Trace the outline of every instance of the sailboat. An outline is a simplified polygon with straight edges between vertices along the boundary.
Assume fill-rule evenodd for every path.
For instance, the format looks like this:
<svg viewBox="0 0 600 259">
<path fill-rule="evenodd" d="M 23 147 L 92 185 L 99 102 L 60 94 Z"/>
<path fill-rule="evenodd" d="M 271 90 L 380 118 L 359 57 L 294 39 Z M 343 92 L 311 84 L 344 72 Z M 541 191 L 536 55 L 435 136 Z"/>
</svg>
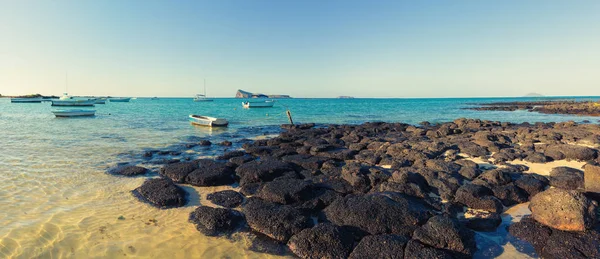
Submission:
<svg viewBox="0 0 600 259">
<path fill-rule="evenodd" d="M 194 102 L 206 102 L 213 101 L 213 99 L 210 99 L 206 97 L 206 80 L 204 80 L 204 94 L 196 94 L 195 99 L 194 97 Z"/>
<path fill-rule="evenodd" d="M 51 102 L 51 106 L 92 106 L 96 103 L 96 99 L 94 98 L 83 99 L 81 98 L 75 98 L 71 96 L 66 92 L 58 99 L 60 100 L 52 100 Z M 66 89 L 68 92 L 68 75 L 66 75 L 65 79 Z"/>
</svg>

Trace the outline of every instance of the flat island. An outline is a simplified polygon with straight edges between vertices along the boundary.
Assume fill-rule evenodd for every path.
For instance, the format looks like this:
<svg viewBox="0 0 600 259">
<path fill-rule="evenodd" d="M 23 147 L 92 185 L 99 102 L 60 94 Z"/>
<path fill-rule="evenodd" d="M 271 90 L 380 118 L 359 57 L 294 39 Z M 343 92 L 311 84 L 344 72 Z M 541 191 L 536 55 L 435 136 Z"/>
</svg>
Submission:
<svg viewBox="0 0 600 259">
<path fill-rule="evenodd" d="M 542 101 L 520 102 L 498 102 L 477 104 L 476 107 L 468 107 L 464 109 L 484 111 L 507 111 L 526 110 L 532 112 L 537 112 L 547 114 L 563 114 L 587 116 L 600 116 L 600 102 L 588 101 L 579 101 L 558 100 L 554 101 Z"/>
<path fill-rule="evenodd" d="M 186 205 L 189 195 L 180 185 L 189 185 L 202 187 L 221 186 L 226 190 L 201 194 L 200 206 L 190 214 L 189 221 L 204 235 L 231 237 L 243 232 L 252 237 L 248 250 L 281 255 L 293 254 L 302 258 L 439 258 L 495 257 L 503 253 L 503 246 L 512 245 L 520 253 L 547 258 L 600 258 L 600 226 L 598 222 L 598 194 L 600 190 L 600 169 L 599 165 L 600 125 L 570 123 L 553 123 L 519 124 L 471 119 L 458 119 L 444 124 L 422 123 L 418 126 L 401 123 L 367 123 L 360 125 L 283 125 L 281 133 L 276 136 L 243 143 L 220 143 L 234 148 L 213 159 L 201 159 L 168 163 L 160 169 L 159 178 L 149 178 L 132 193 L 142 201 L 161 208 L 174 208 Z M 110 174 L 125 176 L 153 175 L 136 164 L 109 169 Z M 478 233 L 495 233 L 502 241 L 496 244 Z M 525 214 L 513 214 L 514 208 L 524 208 Z M 210 142 L 204 141 L 198 145 L 211 146 Z"/>
</svg>

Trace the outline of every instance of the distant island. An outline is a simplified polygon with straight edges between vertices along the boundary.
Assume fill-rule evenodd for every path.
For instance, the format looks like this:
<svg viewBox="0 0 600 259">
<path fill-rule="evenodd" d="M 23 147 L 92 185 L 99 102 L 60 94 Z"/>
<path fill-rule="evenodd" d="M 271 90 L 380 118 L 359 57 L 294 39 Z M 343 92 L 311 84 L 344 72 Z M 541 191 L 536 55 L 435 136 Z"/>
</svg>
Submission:
<svg viewBox="0 0 600 259">
<path fill-rule="evenodd" d="M 238 90 L 236 93 L 235 98 L 293 98 L 288 95 L 275 94 L 273 95 L 268 95 L 260 93 L 255 93 L 249 92 L 239 89 Z"/>
<path fill-rule="evenodd" d="M 544 95 L 537 93 L 528 93 L 528 94 L 523 97 L 544 97 Z"/>
<path fill-rule="evenodd" d="M 55 98 L 60 98 L 57 96 L 46 96 L 39 94 L 32 94 L 16 96 L 8 96 L 0 94 L 0 98 L 42 98 L 46 99 Z"/>
<path fill-rule="evenodd" d="M 338 96 L 338 99 L 352 99 L 355 97 L 351 96 Z"/>
</svg>

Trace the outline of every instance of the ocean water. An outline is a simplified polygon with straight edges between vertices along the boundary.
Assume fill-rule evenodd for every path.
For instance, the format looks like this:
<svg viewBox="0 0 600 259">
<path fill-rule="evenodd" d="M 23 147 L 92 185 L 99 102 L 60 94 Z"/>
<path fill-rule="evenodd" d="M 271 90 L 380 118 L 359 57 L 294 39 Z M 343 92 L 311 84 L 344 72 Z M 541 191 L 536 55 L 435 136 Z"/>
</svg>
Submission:
<svg viewBox="0 0 600 259">
<path fill-rule="evenodd" d="M 242 109 L 240 99 L 217 99 L 213 102 L 196 103 L 190 98 L 164 98 L 153 100 L 140 98 L 127 103 L 109 103 L 96 106 L 97 116 L 88 118 L 54 118 L 50 103 L 32 104 L 11 104 L 9 99 L 0 99 L 0 250 L 0 258 L 186 258 L 191 257 L 214 258 L 254 258 L 277 257 L 250 251 L 247 237 L 237 236 L 234 240 L 202 236 L 187 220 L 189 212 L 204 202 L 204 195 L 220 188 L 206 188 L 184 187 L 192 194 L 190 204 L 184 208 L 161 210 L 139 202 L 129 193 L 144 181 L 144 177 L 134 178 L 115 177 L 105 173 L 106 169 L 122 162 L 136 161 L 144 150 L 169 148 L 182 143 L 204 138 L 219 142 L 224 139 L 239 140 L 277 132 L 280 124 L 287 123 L 285 109 L 291 110 L 294 122 L 337 123 L 360 123 L 370 121 L 402 122 L 416 124 L 422 121 L 443 122 L 462 117 L 515 122 L 590 121 L 597 124 L 599 118 L 531 113 L 526 111 L 500 112 L 463 110 L 472 104 L 498 101 L 539 100 L 534 98 L 406 99 L 278 99 L 274 108 L 258 109 Z M 195 127 L 189 124 L 186 117 L 191 113 L 227 118 L 231 126 L 226 129 L 211 129 Z M 210 156 L 222 151 L 216 148 L 187 150 L 189 157 Z M 144 165 L 156 171 L 160 165 L 150 162 Z M 599 100 L 598 97 L 574 97 L 569 99 Z"/>
</svg>

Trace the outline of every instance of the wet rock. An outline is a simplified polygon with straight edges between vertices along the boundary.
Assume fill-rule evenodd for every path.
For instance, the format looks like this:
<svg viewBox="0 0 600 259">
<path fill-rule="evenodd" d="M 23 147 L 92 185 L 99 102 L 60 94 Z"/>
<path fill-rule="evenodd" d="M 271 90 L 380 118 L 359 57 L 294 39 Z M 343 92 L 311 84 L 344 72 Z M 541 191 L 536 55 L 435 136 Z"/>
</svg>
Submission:
<svg viewBox="0 0 600 259">
<path fill-rule="evenodd" d="M 508 207 L 514 205 L 522 203 L 527 202 L 529 197 L 527 193 L 521 189 L 517 187 L 512 183 L 507 185 L 499 186 L 494 186 L 492 189 L 494 196 L 501 200 L 503 205 Z"/>
<path fill-rule="evenodd" d="M 520 178 L 515 181 L 515 186 L 525 191 L 529 196 L 530 197 L 532 197 L 538 193 L 544 191 L 548 185 L 548 181 L 544 178 L 546 177 L 540 176 L 536 177 L 536 176 L 529 174 L 527 174 L 520 177 Z"/>
<path fill-rule="evenodd" d="M 198 168 L 187 175 L 185 181 L 187 183 L 196 186 L 213 186 L 228 185 L 234 183 L 234 173 L 233 169 L 224 163 L 206 159 L 197 160 Z"/>
<path fill-rule="evenodd" d="M 255 231 L 281 242 L 287 242 L 290 237 L 298 233 L 302 230 L 306 228 L 312 227 L 313 223 L 311 219 L 303 214 L 298 210 L 289 205 L 281 205 L 261 200 L 261 199 L 252 197 L 248 199 L 247 203 L 242 208 L 243 213 L 245 214 L 248 225 Z"/>
<path fill-rule="evenodd" d="M 349 257 L 351 259 L 375 258 L 400 259 L 404 258 L 404 249 L 409 239 L 400 235 L 371 235 L 363 238 L 353 250 Z"/>
<path fill-rule="evenodd" d="M 549 177 L 550 185 L 556 187 L 569 190 L 584 189 L 584 176 L 583 171 L 568 167 L 556 167 L 551 170 Z"/>
<path fill-rule="evenodd" d="M 231 190 L 224 190 L 226 191 L 222 191 L 211 193 L 207 195 L 207 199 L 211 201 L 213 203 L 224 207 L 231 208 L 237 207 L 242 204 L 243 200 L 244 202 L 244 197 L 239 193 L 235 191 Z"/>
<path fill-rule="evenodd" d="M 557 188 L 551 188 L 534 196 L 531 200 L 529 207 L 532 212 L 533 219 L 547 226 L 557 229 L 567 231 L 584 231 L 593 227 L 597 222 L 597 203 L 585 197 L 581 192 L 565 190 Z"/>
<path fill-rule="evenodd" d="M 222 141 L 219 145 L 224 146 L 232 146 L 232 142 L 230 141 L 224 140 L 226 141 Z"/>
<path fill-rule="evenodd" d="M 414 231 L 413 235 L 413 239 L 419 240 L 422 243 L 436 248 L 450 250 L 470 257 L 476 250 L 475 236 L 474 232 L 462 226 L 457 220 L 443 216 L 434 216 L 428 220 L 426 224 Z"/>
<path fill-rule="evenodd" d="M 216 208 L 205 206 L 200 206 L 190 214 L 189 219 L 190 222 L 196 225 L 197 230 L 208 236 L 213 236 L 232 233 L 235 230 L 240 227 L 244 220 L 244 218 L 239 212 L 230 209 Z"/>
<path fill-rule="evenodd" d="M 424 258 L 447 259 L 454 259 L 455 257 L 451 252 L 447 250 L 434 248 L 426 245 L 418 241 L 413 239 L 408 242 L 406 246 L 404 254 L 404 258 Z"/>
<path fill-rule="evenodd" d="M 348 195 L 342 199 L 337 199 L 333 203 L 323 210 L 325 218 L 336 225 L 354 227 L 364 232 L 375 235 L 378 234 L 390 234 L 411 235 L 412 231 L 434 214 L 432 208 L 420 199 L 400 194 L 393 195 L 392 197 L 379 194 L 369 194 L 367 195 Z"/>
<path fill-rule="evenodd" d="M 262 199 L 266 201 L 274 202 L 282 204 L 290 204 L 299 202 L 304 200 L 308 200 L 312 191 L 312 184 L 304 180 L 296 179 L 280 179 L 265 183 L 260 186 L 255 195 L 257 197 Z"/>
<path fill-rule="evenodd" d="M 170 179 L 154 178 L 147 180 L 139 187 L 133 190 L 133 194 L 142 201 L 159 208 L 167 208 L 180 207 L 186 204 L 187 200 L 186 198 L 187 194 L 184 190 L 176 185 Z"/>
<path fill-rule="evenodd" d="M 172 163 L 165 166 L 160 170 L 160 174 L 167 177 L 177 183 L 183 183 L 187 175 L 198 168 L 198 164 L 195 162 L 180 162 L 176 163 Z"/>
<path fill-rule="evenodd" d="M 282 175 L 287 172 L 294 171 L 293 167 L 288 163 L 277 160 L 270 158 L 265 158 L 258 161 L 253 161 L 245 163 L 240 166 L 235 170 L 236 174 L 240 177 L 240 185 L 244 185 L 247 183 L 252 183 L 270 181 Z"/>
<path fill-rule="evenodd" d="M 302 258 L 347 258 L 351 251 L 354 241 L 352 234 L 343 228 L 327 223 L 321 223 L 312 228 L 308 228 L 303 230 L 291 237 L 287 244 L 291 251 L 299 257 Z"/>
<path fill-rule="evenodd" d="M 199 142 L 200 146 L 210 146 L 213 144 L 208 140 L 202 140 Z"/>
<path fill-rule="evenodd" d="M 218 157 L 217 156 L 217 160 L 228 160 L 235 157 L 240 157 L 245 155 L 247 154 L 243 151 L 239 150 L 237 150 L 233 151 L 227 152 L 222 155 Z"/>
<path fill-rule="evenodd" d="M 120 166 L 111 169 L 107 172 L 114 175 L 133 176 L 142 175 L 147 173 L 150 171 L 146 168 L 137 166 L 128 165 L 124 165 L 126 166 Z"/>
<path fill-rule="evenodd" d="M 502 222 L 501 217 L 499 213 L 484 212 L 480 212 L 471 217 L 466 219 L 465 226 L 473 230 L 486 232 L 495 231 Z"/>
<path fill-rule="evenodd" d="M 470 208 L 477 209 L 485 210 L 491 212 L 503 212 L 503 205 L 501 201 L 491 195 L 494 193 L 488 188 L 483 186 L 471 184 L 465 184 L 458 189 L 455 196 L 454 201 L 462 204 Z"/>
</svg>

